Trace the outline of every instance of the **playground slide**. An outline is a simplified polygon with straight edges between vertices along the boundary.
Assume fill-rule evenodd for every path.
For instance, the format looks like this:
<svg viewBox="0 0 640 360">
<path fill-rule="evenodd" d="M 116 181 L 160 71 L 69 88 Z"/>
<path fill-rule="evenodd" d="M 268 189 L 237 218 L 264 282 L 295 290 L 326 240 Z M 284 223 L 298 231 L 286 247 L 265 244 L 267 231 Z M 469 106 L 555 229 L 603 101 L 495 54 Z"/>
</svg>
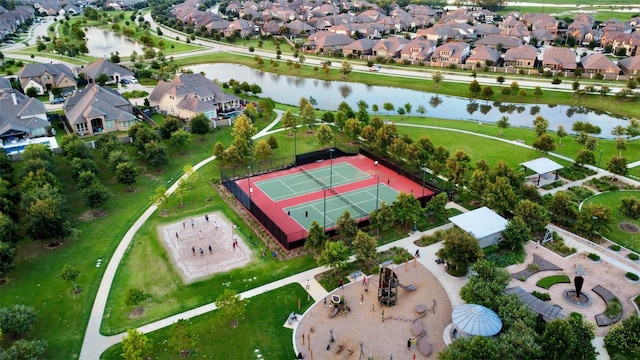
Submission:
<svg viewBox="0 0 640 360">
<path fill-rule="evenodd" d="M 417 289 L 415 285 L 412 284 L 408 285 L 404 285 L 400 283 L 398 283 L 398 286 L 407 292 L 411 292 L 416 290 Z"/>
<path fill-rule="evenodd" d="M 335 305 L 332 311 L 328 316 L 330 318 L 335 317 L 338 313 L 339 312 L 339 308 L 336 306 Z"/>
</svg>

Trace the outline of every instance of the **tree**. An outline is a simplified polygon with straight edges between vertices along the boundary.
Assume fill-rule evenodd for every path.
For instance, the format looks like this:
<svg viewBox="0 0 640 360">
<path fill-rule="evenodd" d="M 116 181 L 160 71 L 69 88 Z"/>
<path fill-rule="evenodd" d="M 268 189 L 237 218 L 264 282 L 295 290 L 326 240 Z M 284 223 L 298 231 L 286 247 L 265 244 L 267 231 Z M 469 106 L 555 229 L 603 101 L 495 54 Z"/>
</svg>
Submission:
<svg viewBox="0 0 640 360">
<path fill-rule="evenodd" d="M 337 110 L 345 115 L 346 119 L 351 118 L 355 118 L 356 114 L 352 108 L 344 101 L 342 101 L 338 106 Z"/>
<path fill-rule="evenodd" d="M 445 192 L 440 192 L 439 194 L 431 198 L 431 199 L 426 206 L 426 210 L 436 217 L 440 217 L 441 216 L 446 215 L 446 205 L 448 202 L 448 197 Z"/>
<path fill-rule="evenodd" d="M 173 136 L 171 135 L 183 127 L 180 122 L 177 118 L 171 116 L 166 119 L 164 123 L 159 126 L 158 129 L 160 133 L 160 137 L 163 139 L 169 139 Z"/>
<path fill-rule="evenodd" d="M 325 243 L 327 239 L 325 232 L 321 225 L 316 221 L 314 220 L 311 225 L 308 232 L 307 238 L 305 242 L 305 249 L 310 249 L 317 255 L 324 247 Z"/>
<path fill-rule="evenodd" d="M 131 187 L 137 180 L 138 174 L 139 176 L 139 171 L 137 167 L 133 163 L 129 162 L 125 162 L 119 164 L 116 168 L 116 174 L 119 184 L 127 185 L 129 193 L 132 190 Z"/>
<path fill-rule="evenodd" d="M 103 86 L 107 83 L 110 79 L 108 75 L 104 73 L 99 73 L 94 80 L 98 85 Z"/>
<path fill-rule="evenodd" d="M 517 81 L 513 81 L 510 85 L 510 89 L 512 94 L 518 94 L 518 93 L 520 90 L 519 85 Z"/>
<path fill-rule="evenodd" d="M 481 94 L 482 96 L 485 100 L 489 100 L 494 94 L 494 92 L 490 85 L 489 87 L 488 85 L 484 87 L 483 86 Z"/>
<path fill-rule="evenodd" d="M 81 189 L 85 197 L 85 201 L 87 205 L 91 208 L 96 209 L 105 204 L 110 197 L 110 191 L 97 179 L 87 186 Z"/>
<path fill-rule="evenodd" d="M 562 138 L 567 136 L 568 134 L 562 125 L 559 125 L 557 131 L 557 135 L 559 138 L 559 146 L 562 146 Z"/>
<path fill-rule="evenodd" d="M 394 110 L 395 108 L 393 104 L 389 102 L 385 102 L 383 105 L 383 109 L 387 111 L 387 116 L 389 113 L 389 112 Z"/>
<path fill-rule="evenodd" d="M 533 120 L 534 129 L 537 135 L 539 136 L 547 132 L 548 126 L 549 126 L 549 122 L 543 117 L 539 115 Z"/>
<path fill-rule="evenodd" d="M 191 141 L 191 135 L 186 130 L 180 129 L 171 134 L 171 138 L 170 141 L 171 145 L 180 151 L 180 154 L 185 155 L 185 150 Z"/>
<path fill-rule="evenodd" d="M 434 175 L 439 175 L 445 167 L 444 165 L 449 157 L 449 151 L 440 144 L 437 148 L 435 148 L 432 156 L 429 160 L 428 167 L 432 170 Z"/>
<path fill-rule="evenodd" d="M 394 222 L 394 216 L 393 209 L 384 202 L 382 202 L 378 210 L 373 210 L 369 218 L 372 225 L 376 230 L 376 235 L 379 236 L 380 231 L 385 231 L 389 229 L 393 226 Z"/>
<path fill-rule="evenodd" d="M 287 110 L 284 114 L 282 118 L 282 126 L 287 129 L 289 129 L 289 135 L 292 135 L 292 130 L 294 130 L 297 124 L 296 123 L 296 118 L 293 113 L 289 110 Z"/>
<path fill-rule="evenodd" d="M 608 163 L 607 164 L 607 170 L 614 174 L 622 176 L 626 176 L 628 174 L 627 161 L 625 157 L 616 156 L 612 156 Z"/>
<path fill-rule="evenodd" d="M 369 235 L 362 231 L 358 231 L 352 244 L 353 249 L 355 254 L 356 261 L 363 263 L 366 267 L 370 265 L 376 259 L 377 251 L 377 243 L 374 237 Z"/>
<path fill-rule="evenodd" d="M 502 295 L 511 279 L 509 272 L 502 268 L 496 266 L 484 259 L 480 259 L 472 265 L 468 283 L 463 286 L 460 291 L 461 298 L 467 303 L 477 304 L 492 308 L 496 307 L 496 298 Z"/>
<path fill-rule="evenodd" d="M 573 336 L 573 332 L 570 324 L 565 319 L 555 319 L 548 323 L 547 324 L 540 340 L 540 344 L 543 350 L 544 355 L 543 358 L 550 359 L 570 359 L 574 358 L 569 355 L 576 351 L 576 340 Z"/>
<path fill-rule="evenodd" d="M 209 133 L 210 129 L 210 121 L 206 118 L 204 114 L 199 114 L 191 118 L 189 123 L 191 129 L 191 133 L 194 134 L 200 135 L 200 140 L 203 141 L 205 134 Z"/>
<path fill-rule="evenodd" d="M 472 94 L 472 95 L 474 98 L 478 96 L 482 90 L 482 88 L 478 81 L 474 79 L 469 84 L 469 89 Z"/>
<path fill-rule="evenodd" d="M 538 99 L 543 95 L 543 92 L 540 86 L 536 86 L 534 89 L 534 96 L 537 100 Z"/>
<path fill-rule="evenodd" d="M 229 320 L 232 327 L 236 327 L 239 320 L 243 315 L 245 311 L 245 303 L 236 292 L 230 289 L 225 289 L 223 293 L 216 299 L 215 304 L 220 312 L 223 319 Z"/>
<path fill-rule="evenodd" d="M 443 242 L 443 246 L 436 254 L 437 256 L 446 260 L 449 264 L 449 271 L 452 271 L 458 274 L 466 273 L 466 269 L 473 263 L 484 256 L 477 239 L 476 239 L 470 234 L 458 228 L 453 228 L 442 233 Z"/>
<path fill-rule="evenodd" d="M 446 166 L 449 171 L 449 181 L 453 184 L 458 187 L 462 187 L 465 182 L 465 174 L 469 168 L 470 158 L 468 154 L 461 150 L 456 150 L 455 154 L 446 160 Z"/>
<path fill-rule="evenodd" d="M 583 205 L 581 208 L 574 228 L 589 239 L 596 239 L 600 237 L 600 233 L 607 229 L 609 229 L 613 221 L 611 214 L 611 208 L 601 204 L 588 203 Z"/>
<path fill-rule="evenodd" d="M 444 78 L 443 74 L 439 71 L 437 71 L 432 74 L 432 80 L 435 88 L 439 88 L 440 84 L 443 82 Z"/>
<path fill-rule="evenodd" d="M 309 128 L 310 131 L 316 121 L 315 109 L 314 108 L 310 103 L 306 103 L 302 109 L 300 113 L 300 117 L 301 117 L 304 124 L 306 124 Z"/>
<path fill-rule="evenodd" d="M 240 140 L 250 145 L 253 136 L 257 133 L 257 128 L 252 122 L 250 118 L 245 115 L 241 114 L 235 119 L 233 126 L 232 134 L 235 140 Z"/>
<path fill-rule="evenodd" d="M 625 139 L 623 138 L 617 138 L 615 141 L 616 145 L 616 149 L 619 151 L 618 156 L 618 157 L 622 157 L 622 152 L 627 149 L 627 143 Z"/>
<path fill-rule="evenodd" d="M 152 342 L 141 332 L 136 329 L 131 328 L 127 330 L 127 334 L 122 338 L 123 356 L 126 360 L 144 360 L 148 358 L 151 354 L 152 350 Z"/>
<path fill-rule="evenodd" d="M 155 205 L 162 209 L 166 203 L 168 199 L 168 195 L 166 194 L 167 190 L 164 186 L 160 185 L 155 189 L 154 193 L 150 198 L 150 199 L 153 203 Z"/>
<path fill-rule="evenodd" d="M 325 146 L 333 141 L 334 135 L 331 129 L 328 125 L 324 124 L 321 124 L 316 131 L 315 135 L 318 142 L 321 146 Z"/>
<path fill-rule="evenodd" d="M 11 306 L 0 308 L 0 329 L 2 329 L 2 334 L 15 338 L 30 331 L 38 313 L 31 307 L 19 304 L 15 304 Z"/>
<path fill-rule="evenodd" d="M 393 217 L 394 219 L 408 229 L 412 225 L 418 221 L 423 213 L 423 210 L 419 201 L 415 198 L 413 194 L 401 192 L 397 195 L 397 199 L 392 203 Z"/>
<path fill-rule="evenodd" d="M 357 221 L 351 217 L 350 211 L 345 210 L 341 216 L 337 220 L 338 230 L 337 230 L 342 239 L 345 243 L 350 244 L 353 239 L 356 235 L 358 231 L 357 226 Z"/>
<path fill-rule="evenodd" d="M 509 119 L 507 116 L 502 116 L 496 123 L 496 125 L 500 128 L 504 130 L 508 128 L 510 126 Z"/>
<path fill-rule="evenodd" d="M 476 169 L 472 174 L 469 182 L 467 188 L 474 199 L 478 200 L 482 200 L 485 195 L 486 190 L 488 182 L 488 177 L 486 172 L 480 169 Z"/>
<path fill-rule="evenodd" d="M 341 65 L 341 67 L 339 71 L 342 75 L 344 79 L 346 79 L 348 75 L 352 70 L 352 66 L 348 61 L 344 60 Z"/>
<path fill-rule="evenodd" d="M 640 319 L 637 315 L 633 315 L 621 321 L 620 324 L 613 326 L 604 339 L 604 345 L 610 355 L 618 354 L 622 355 L 626 355 L 626 357 L 621 356 L 620 358 L 632 359 L 635 358 L 640 358 L 640 342 L 637 334 L 640 333 Z"/>
<path fill-rule="evenodd" d="M 585 148 L 583 148 L 579 150 L 576 156 L 575 161 L 580 167 L 584 168 L 585 163 L 586 164 L 594 164 L 595 162 L 595 156 L 593 152 Z"/>
<path fill-rule="evenodd" d="M 544 133 L 538 137 L 536 141 L 532 144 L 533 148 L 534 148 L 545 153 L 555 150 L 555 146 L 553 138 L 551 138 L 548 134 Z"/>
<path fill-rule="evenodd" d="M 349 257 L 349 250 L 343 242 L 339 241 L 327 241 L 324 245 L 324 250 L 320 254 L 317 261 L 319 266 L 327 266 L 333 270 L 334 274 L 345 266 Z"/>
<path fill-rule="evenodd" d="M 344 134 L 346 138 L 350 140 L 356 142 L 359 137 L 361 133 L 362 129 L 362 124 L 359 120 L 352 118 L 347 120 L 344 126 Z"/>
<path fill-rule="evenodd" d="M 8 273 L 12 271 L 15 267 L 13 261 L 15 257 L 16 253 L 15 245 L 13 243 L 6 241 L 0 241 L 0 279 L 4 279 Z M 0 226 L 0 231 L 7 230 Z"/>
<path fill-rule="evenodd" d="M 504 240 L 499 245 L 507 247 L 512 251 L 518 251 L 522 250 L 524 244 L 533 239 L 530 228 L 528 227 L 526 222 L 520 217 L 517 216 L 510 220 L 505 229 L 503 233 Z"/>
<path fill-rule="evenodd" d="M 224 149 L 224 145 L 219 139 L 214 146 L 213 149 L 213 155 L 218 159 L 222 159 L 224 155 L 225 147 Z"/>
<path fill-rule="evenodd" d="M 276 150 L 279 146 L 278 142 L 275 136 L 274 135 L 270 135 L 267 141 L 268 144 L 272 150 Z"/>
<path fill-rule="evenodd" d="M 537 203 L 530 200 L 522 200 L 517 206 L 515 210 L 515 216 L 527 220 L 527 226 L 532 230 L 530 231 L 539 232 L 543 231 L 546 227 L 549 221 L 549 217 L 546 208 Z"/>
<path fill-rule="evenodd" d="M 472 360 L 476 359 L 491 360 L 498 360 L 502 358 L 496 341 L 493 338 L 481 336 L 476 336 L 468 338 L 459 338 L 454 341 L 445 349 L 438 354 L 438 360 Z"/>
<path fill-rule="evenodd" d="M 144 153 L 146 145 L 151 142 L 154 141 L 158 142 L 160 139 L 158 135 L 148 127 L 142 126 L 133 133 L 136 135 L 132 136 L 130 135 L 133 140 L 133 142 L 138 151 Z M 133 131 L 130 129 L 130 133 Z"/>
<path fill-rule="evenodd" d="M 512 212 L 517 204 L 518 198 L 511 185 L 508 178 L 500 176 L 493 181 L 489 181 L 487 184 L 484 199 L 487 206 L 502 215 L 506 215 Z"/>
<path fill-rule="evenodd" d="M 577 216 L 577 211 L 573 202 L 570 196 L 565 192 L 556 192 L 552 197 L 551 201 L 548 206 L 548 210 L 552 221 L 557 224 L 566 226 L 571 224 L 575 220 Z"/>
<path fill-rule="evenodd" d="M 47 242 L 61 239 L 73 233 L 74 230 L 71 225 L 68 215 L 67 205 L 59 190 L 48 185 L 42 187 L 34 188 L 23 194 L 22 205 L 25 210 L 25 220 L 24 224 L 27 234 L 33 239 Z"/>
<path fill-rule="evenodd" d="M 169 347 L 182 356 L 189 355 L 190 351 L 197 345 L 197 337 L 191 328 L 191 321 L 184 319 L 180 319 L 171 326 L 168 343 Z"/>
<path fill-rule="evenodd" d="M 144 156 L 146 161 L 153 167 L 158 168 L 169 163 L 169 156 L 167 146 L 162 143 L 156 141 L 152 141 L 144 145 Z"/>
<path fill-rule="evenodd" d="M 422 116 L 424 117 L 424 115 L 425 115 L 427 111 L 425 107 L 423 105 L 419 105 L 416 111 L 418 113 Z"/>
<path fill-rule="evenodd" d="M 17 360 L 37 360 L 44 359 L 43 355 L 45 352 L 47 344 L 46 341 L 40 339 L 34 340 L 18 339 L 11 344 L 11 346 L 6 349 L 0 348 L 0 358 L 4 360 L 6 359 Z"/>
<path fill-rule="evenodd" d="M 269 159 L 273 156 L 273 152 L 271 147 L 266 140 L 259 140 L 256 144 L 255 152 L 254 157 L 255 161 L 259 163 L 265 161 Z"/>
</svg>

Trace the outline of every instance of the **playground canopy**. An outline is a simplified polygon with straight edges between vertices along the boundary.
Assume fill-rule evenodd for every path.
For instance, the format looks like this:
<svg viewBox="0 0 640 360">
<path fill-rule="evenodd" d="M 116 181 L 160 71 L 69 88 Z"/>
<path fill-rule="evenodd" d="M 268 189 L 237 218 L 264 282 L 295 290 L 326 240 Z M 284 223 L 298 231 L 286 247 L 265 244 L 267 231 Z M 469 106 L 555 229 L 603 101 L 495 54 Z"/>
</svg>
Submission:
<svg viewBox="0 0 640 360">
<path fill-rule="evenodd" d="M 452 313 L 452 319 L 453 323 L 462 333 L 474 336 L 493 336 L 500 332 L 502 328 L 502 322 L 495 312 L 483 306 L 475 304 L 464 304 L 455 308 Z"/>
<path fill-rule="evenodd" d="M 458 227 L 474 236 L 479 242 L 482 248 L 488 246 L 497 244 L 500 239 L 501 241 L 501 234 L 507 226 L 508 222 L 507 220 L 490 209 L 486 207 L 482 207 L 459 215 L 454 216 L 448 219 Z"/>
</svg>

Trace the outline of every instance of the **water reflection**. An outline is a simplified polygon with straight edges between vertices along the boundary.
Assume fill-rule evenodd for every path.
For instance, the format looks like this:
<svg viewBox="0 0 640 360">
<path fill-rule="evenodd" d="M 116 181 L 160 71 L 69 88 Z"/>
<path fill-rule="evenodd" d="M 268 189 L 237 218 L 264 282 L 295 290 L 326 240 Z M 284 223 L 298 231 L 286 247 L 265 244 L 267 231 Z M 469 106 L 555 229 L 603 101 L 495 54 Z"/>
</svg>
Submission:
<svg viewBox="0 0 640 360">
<path fill-rule="evenodd" d="M 85 29 L 86 38 L 87 40 L 86 44 L 89 51 L 89 56 L 100 57 L 108 57 L 117 51 L 121 57 L 129 57 L 134 51 L 138 54 L 143 54 L 143 47 L 138 43 L 126 37 L 117 34 L 109 30 L 90 27 Z"/>
<path fill-rule="evenodd" d="M 262 97 L 269 97 L 277 102 L 296 105 L 301 97 L 314 97 L 317 101 L 317 108 L 325 110 L 336 110 L 340 102 L 344 101 L 355 109 L 359 100 L 364 100 L 369 104 L 382 108 L 383 103 L 391 103 L 396 109 L 409 102 L 413 107 L 426 106 L 427 100 L 432 109 L 428 115 L 433 117 L 456 120 L 468 120 L 492 123 L 497 121 L 507 113 L 511 125 L 531 128 L 536 114 L 548 120 L 550 129 L 554 129 L 561 125 L 570 130 L 575 121 L 589 122 L 602 128 L 602 137 L 612 138 L 611 131 L 616 125 L 627 126 L 627 120 L 617 118 L 582 107 L 574 107 L 563 105 L 552 105 L 544 106 L 472 100 L 466 98 L 434 94 L 427 92 L 379 86 L 374 86 L 356 83 L 334 82 L 316 79 L 309 81 L 303 78 L 272 74 L 264 77 L 264 72 L 236 64 L 204 64 L 188 67 L 195 72 L 203 71 L 209 79 L 217 78 L 224 83 L 232 79 L 258 85 L 263 89 Z"/>
</svg>

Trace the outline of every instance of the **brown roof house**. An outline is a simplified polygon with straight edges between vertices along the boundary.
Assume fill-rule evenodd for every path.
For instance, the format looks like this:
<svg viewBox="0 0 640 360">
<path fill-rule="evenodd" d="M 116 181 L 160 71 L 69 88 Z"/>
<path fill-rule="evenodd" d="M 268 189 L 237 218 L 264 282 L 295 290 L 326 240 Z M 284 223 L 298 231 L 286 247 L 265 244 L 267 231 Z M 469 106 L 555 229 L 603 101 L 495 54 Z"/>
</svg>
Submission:
<svg viewBox="0 0 640 360">
<path fill-rule="evenodd" d="M 447 66 L 451 64 L 463 64 L 470 52 L 470 48 L 469 44 L 461 42 L 450 42 L 437 47 L 431 57 L 432 66 Z"/>
<path fill-rule="evenodd" d="M 330 54 L 336 51 L 342 51 L 343 48 L 355 41 L 355 40 L 343 34 L 339 34 L 328 31 L 320 31 L 309 36 L 306 46 L 307 51 L 318 53 Z"/>
<path fill-rule="evenodd" d="M 65 65 L 61 64 L 32 63 L 26 65 L 19 71 L 17 75 L 21 85 L 25 92 L 32 87 L 38 90 L 37 94 L 41 96 L 53 88 L 61 88 L 63 92 L 71 92 L 77 88 L 77 83 L 74 75 L 71 69 Z"/>
<path fill-rule="evenodd" d="M 493 34 L 489 34 L 475 42 L 476 45 L 485 45 L 501 51 L 508 49 L 520 47 L 523 42 L 516 38 L 504 35 Z"/>
<path fill-rule="evenodd" d="M 618 61 L 618 64 L 624 74 L 629 75 L 640 75 L 640 56 L 634 56 L 632 57 L 628 57 L 624 59 Z"/>
<path fill-rule="evenodd" d="M 543 54 L 543 67 L 546 69 L 563 71 L 567 70 L 574 71 L 577 67 L 576 54 L 571 50 L 567 48 L 553 47 L 548 47 Z"/>
<path fill-rule="evenodd" d="M 241 107 L 240 99 L 233 95 L 224 93 L 218 85 L 201 74 L 180 74 L 169 82 L 164 81 L 160 81 L 149 96 L 150 105 L 158 108 L 160 112 L 184 119 L 190 119 L 199 114 L 204 114 L 208 119 L 217 120 L 220 115 L 240 109 Z"/>
<path fill-rule="evenodd" d="M 517 48 L 513 48 L 506 51 L 504 59 L 504 66 L 511 66 L 519 68 L 534 68 L 536 64 L 537 55 L 537 51 L 535 47 L 531 45 L 524 45 Z"/>
<path fill-rule="evenodd" d="M 121 66 L 110 62 L 103 58 L 101 58 L 85 66 L 80 71 L 88 82 L 94 82 L 97 77 L 101 74 L 105 74 L 109 77 L 109 81 L 106 83 L 118 83 L 124 79 L 130 79 L 135 77 L 133 72 L 128 70 Z"/>
<path fill-rule="evenodd" d="M 404 59 L 414 61 L 425 61 L 429 59 L 433 53 L 436 47 L 436 43 L 434 41 L 426 39 L 423 37 L 417 37 L 406 44 L 402 50 L 400 55 L 401 59 Z"/>
<path fill-rule="evenodd" d="M 497 66 L 501 60 L 501 56 L 499 51 L 491 47 L 490 46 L 478 46 L 471 51 L 471 55 L 466 59 L 465 64 L 469 64 L 475 67 L 493 66 Z"/>
<path fill-rule="evenodd" d="M 620 68 L 611 60 L 605 56 L 601 53 L 596 53 L 598 52 L 582 57 L 580 61 L 584 69 L 584 73 L 597 74 L 595 73 L 618 75 L 620 72 Z"/>
<path fill-rule="evenodd" d="M 343 56 L 353 56 L 370 55 L 372 54 L 372 50 L 375 45 L 377 41 L 373 40 L 369 38 L 363 38 L 358 40 L 357 40 L 348 45 L 343 48 Z"/>
<path fill-rule="evenodd" d="M 380 40 L 374 45 L 373 52 L 375 56 L 387 58 L 399 58 L 401 50 L 410 42 L 403 37 L 394 37 L 396 36 Z"/>
<path fill-rule="evenodd" d="M 108 87 L 102 87 L 94 83 L 88 85 L 84 90 L 78 91 L 74 94 L 65 102 L 64 111 L 67 120 L 73 131 L 80 135 L 90 135 L 103 132 L 122 131 L 126 131 L 139 120 L 133 115 L 133 108 L 132 104 L 115 90 Z"/>
</svg>

